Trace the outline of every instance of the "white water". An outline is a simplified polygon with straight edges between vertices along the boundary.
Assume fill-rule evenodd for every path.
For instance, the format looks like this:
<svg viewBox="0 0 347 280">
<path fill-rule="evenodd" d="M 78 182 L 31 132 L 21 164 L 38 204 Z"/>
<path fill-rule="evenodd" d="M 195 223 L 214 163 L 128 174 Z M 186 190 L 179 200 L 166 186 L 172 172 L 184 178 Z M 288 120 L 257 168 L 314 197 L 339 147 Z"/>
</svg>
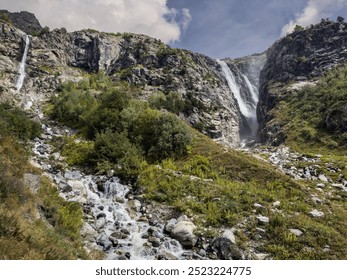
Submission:
<svg viewBox="0 0 347 280">
<path fill-rule="evenodd" d="M 252 99 L 253 101 L 254 107 L 256 110 L 256 106 L 258 102 L 259 97 L 259 93 L 257 87 L 256 87 L 252 84 L 251 83 L 246 75 L 242 75 L 251 94 Z"/>
<path fill-rule="evenodd" d="M 228 66 L 226 62 L 219 60 L 217 61 L 221 67 L 230 89 L 238 103 L 240 110 L 241 114 L 246 118 L 251 130 L 250 135 L 252 139 L 256 134 L 258 127 L 258 125 L 256 113 L 256 109 L 258 101 L 258 91 L 256 87 L 252 85 L 247 76 L 243 75 L 242 76 L 244 80 L 250 94 L 250 98 L 247 97 L 247 95 L 242 95 L 240 87 L 236 80 L 235 76 L 231 70 Z"/>
<path fill-rule="evenodd" d="M 239 86 L 234 75 L 226 63 L 226 62 L 219 60 L 217 60 L 217 61 L 221 67 L 228 84 L 229 87 L 237 101 L 241 112 L 246 118 L 248 118 L 252 117 L 254 113 L 252 111 L 251 107 L 247 101 L 242 98 L 241 91 Z"/>
<path fill-rule="evenodd" d="M 20 65 L 19 71 L 19 75 L 18 79 L 16 83 L 16 87 L 18 92 L 20 91 L 23 85 L 26 74 L 25 72 L 25 68 L 27 57 L 28 52 L 29 48 L 30 40 L 29 36 L 26 33 L 25 38 L 25 48 L 22 59 Z"/>
</svg>

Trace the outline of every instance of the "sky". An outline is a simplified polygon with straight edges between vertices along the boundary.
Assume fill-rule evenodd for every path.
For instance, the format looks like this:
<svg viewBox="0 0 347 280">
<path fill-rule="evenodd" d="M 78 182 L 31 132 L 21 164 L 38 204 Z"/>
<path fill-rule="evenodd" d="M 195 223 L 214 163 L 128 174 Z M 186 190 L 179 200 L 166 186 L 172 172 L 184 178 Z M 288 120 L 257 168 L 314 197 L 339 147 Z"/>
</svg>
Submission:
<svg viewBox="0 0 347 280">
<path fill-rule="evenodd" d="M 91 28 L 107 32 L 130 32 L 144 34 L 157 38 L 174 47 L 182 48 L 205 54 L 214 58 L 239 57 L 265 51 L 271 44 L 282 36 L 292 31 L 296 24 L 305 26 L 319 22 L 323 18 L 335 19 L 339 16 L 347 17 L 347 0 L 0 0 L 0 9 L 6 9 L 12 12 L 21 11 L 28 11 L 34 13 L 39 20 L 42 26 L 47 26 L 52 29 L 64 27 L 71 31 L 87 28 Z"/>
</svg>

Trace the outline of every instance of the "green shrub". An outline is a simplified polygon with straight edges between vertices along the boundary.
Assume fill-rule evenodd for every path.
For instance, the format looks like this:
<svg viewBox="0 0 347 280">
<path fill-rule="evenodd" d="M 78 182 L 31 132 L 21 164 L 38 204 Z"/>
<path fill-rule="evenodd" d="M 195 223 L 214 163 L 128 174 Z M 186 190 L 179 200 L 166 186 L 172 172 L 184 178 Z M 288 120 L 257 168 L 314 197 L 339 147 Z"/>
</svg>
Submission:
<svg viewBox="0 0 347 280">
<path fill-rule="evenodd" d="M 6 135 L 10 135 L 17 138 L 21 140 L 26 140 L 33 139 L 38 136 L 41 132 L 41 128 L 39 124 L 29 119 L 28 115 L 24 112 L 17 108 L 10 105 L 6 103 L 0 103 L 0 137 L 4 137 Z"/>
</svg>

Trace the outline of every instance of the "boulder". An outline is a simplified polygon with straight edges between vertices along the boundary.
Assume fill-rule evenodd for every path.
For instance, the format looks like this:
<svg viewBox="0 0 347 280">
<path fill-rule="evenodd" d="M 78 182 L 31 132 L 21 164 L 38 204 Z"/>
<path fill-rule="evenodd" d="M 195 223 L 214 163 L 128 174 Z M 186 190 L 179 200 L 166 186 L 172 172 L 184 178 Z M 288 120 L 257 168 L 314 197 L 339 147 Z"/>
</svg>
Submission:
<svg viewBox="0 0 347 280">
<path fill-rule="evenodd" d="M 171 235 L 172 237 L 180 242 L 184 248 L 191 248 L 195 245 L 197 241 L 197 237 L 193 233 L 196 227 L 192 222 L 188 221 L 181 221 L 174 225 Z"/>
<path fill-rule="evenodd" d="M 228 238 L 224 237 L 220 237 L 213 239 L 210 246 L 210 249 L 217 255 L 219 259 L 226 260 L 241 260 L 244 258 L 242 253 L 236 244 L 232 243 Z"/>
</svg>

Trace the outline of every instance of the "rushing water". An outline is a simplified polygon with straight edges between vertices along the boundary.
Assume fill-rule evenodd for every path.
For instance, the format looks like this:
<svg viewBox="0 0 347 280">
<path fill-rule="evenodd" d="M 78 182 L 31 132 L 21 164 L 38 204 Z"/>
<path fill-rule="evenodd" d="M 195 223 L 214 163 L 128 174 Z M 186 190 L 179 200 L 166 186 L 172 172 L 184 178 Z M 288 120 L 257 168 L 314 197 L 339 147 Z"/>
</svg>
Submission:
<svg viewBox="0 0 347 280">
<path fill-rule="evenodd" d="M 55 158 L 55 164 L 64 160 L 59 153 L 53 153 L 54 150 L 47 141 L 51 141 L 55 135 L 55 137 L 64 135 L 64 130 L 53 128 L 44 124 L 42 127 L 44 131 L 42 137 L 34 139 L 33 148 L 34 155 L 32 159 L 35 163 L 39 165 L 57 186 L 60 192 L 60 196 L 69 201 L 74 201 L 78 202 L 83 206 L 84 214 L 84 227 L 88 228 L 87 248 L 96 248 L 104 251 L 106 259 L 117 259 L 120 257 L 124 257 L 137 260 L 150 259 L 155 259 L 161 256 L 168 256 L 172 258 L 184 259 L 183 253 L 187 253 L 177 240 L 173 239 L 168 235 L 164 233 L 164 223 L 156 222 L 150 222 L 143 205 L 132 192 L 130 187 L 120 183 L 118 177 L 113 177 L 93 175 L 87 175 L 78 170 L 71 170 L 59 171 L 52 167 L 52 158 Z M 156 244 L 154 245 L 150 238 L 155 239 Z"/>
<path fill-rule="evenodd" d="M 19 76 L 17 80 L 16 85 L 17 91 L 20 91 L 23 85 L 24 80 L 26 75 L 25 70 L 26 61 L 29 48 L 30 40 L 29 36 L 26 33 L 25 38 L 25 48 L 22 59 L 20 64 L 19 71 Z"/>
</svg>

